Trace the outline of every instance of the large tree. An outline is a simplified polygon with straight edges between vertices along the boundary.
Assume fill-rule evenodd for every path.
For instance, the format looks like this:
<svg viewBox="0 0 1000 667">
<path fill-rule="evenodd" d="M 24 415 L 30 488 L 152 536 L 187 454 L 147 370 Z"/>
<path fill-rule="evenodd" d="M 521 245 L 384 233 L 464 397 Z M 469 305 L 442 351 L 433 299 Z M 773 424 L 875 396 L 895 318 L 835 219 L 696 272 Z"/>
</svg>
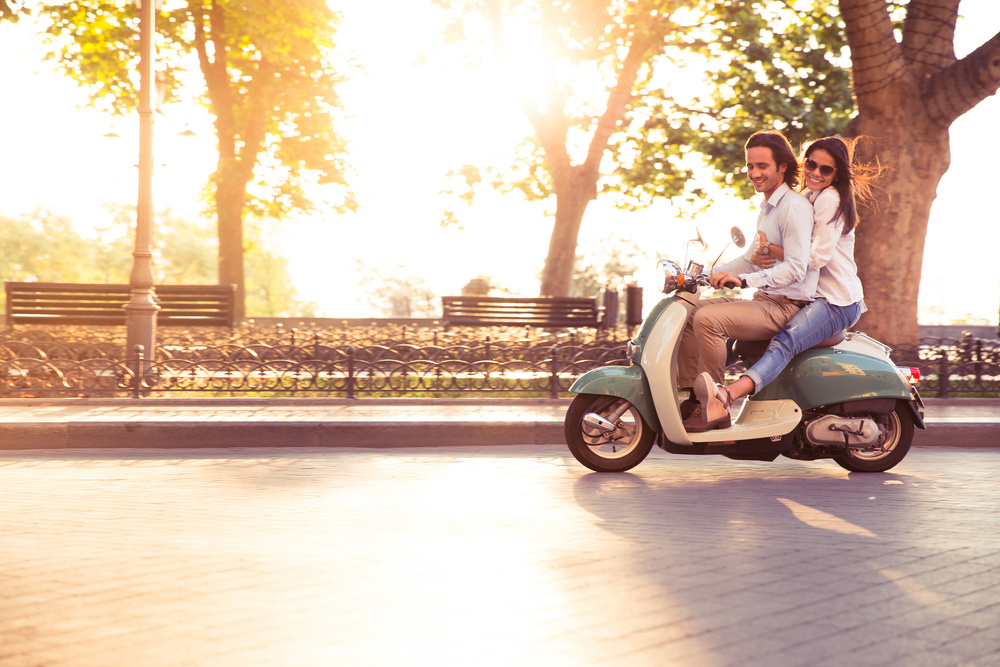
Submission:
<svg viewBox="0 0 1000 667">
<path fill-rule="evenodd" d="M 960 0 L 910 0 L 903 10 L 887 0 L 839 0 L 840 8 L 850 50 L 857 114 L 847 130 L 852 135 L 864 135 L 877 140 L 861 142 L 863 159 L 877 159 L 892 170 L 878 182 L 884 196 L 880 196 L 877 209 L 864 211 L 858 233 L 856 255 L 870 311 L 859 326 L 879 339 L 897 343 L 915 343 L 918 339 L 917 316 L 918 294 L 928 220 L 939 182 L 950 165 L 949 129 L 955 120 L 1000 89 L 1000 25 L 997 34 L 962 59 L 956 57 L 954 45 L 955 26 L 959 16 Z M 901 27 L 896 19 L 905 11 Z"/>
<path fill-rule="evenodd" d="M 722 184 L 739 185 L 740 141 L 757 125 L 774 123 L 796 142 L 824 134 L 810 117 L 826 114 L 833 122 L 829 132 L 858 138 L 856 160 L 879 163 L 887 168 L 876 184 L 874 204 L 861 209 L 856 256 L 869 310 L 858 326 L 877 338 L 895 344 L 915 344 L 919 339 L 917 311 L 924 244 L 930 211 L 940 181 L 950 164 L 948 133 L 952 122 L 1000 88 L 1000 33 L 961 60 L 955 58 L 954 37 L 960 0 L 912 0 L 904 4 L 887 0 L 844 0 L 812 3 L 813 13 L 790 20 L 778 2 L 722 0 L 700 4 L 709 23 L 715 17 L 713 32 L 720 38 L 708 46 L 710 81 L 714 90 L 710 104 L 694 104 L 683 113 L 699 127 L 687 124 L 674 143 L 707 155 Z M 660 108 L 655 115 L 660 124 L 677 124 L 676 109 Z M 770 109 L 762 114 L 762 99 Z"/>
<path fill-rule="evenodd" d="M 245 291 L 243 220 L 248 213 L 279 219 L 294 211 L 311 212 L 316 207 L 306 193 L 308 184 L 329 186 L 327 206 L 335 210 L 353 209 L 355 204 L 347 183 L 346 145 L 336 131 L 343 114 L 335 88 L 344 80 L 343 66 L 333 61 L 334 40 L 340 19 L 325 0 L 257 0 L 251 4 L 223 0 L 169 0 L 156 15 L 158 71 L 168 86 L 168 96 L 193 96 L 203 102 L 214 116 L 219 161 L 211 178 L 211 206 L 218 219 L 220 283 L 237 285 L 237 316 L 243 316 Z M 138 11 L 134 2 L 122 0 L 78 0 L 42 6 L 40 12 L 52 21 L 47 31 L 54 45 L 53 55 L 66 73 L 89 88 L 95 105 L 123 114 L 137 107 Z M 192 72 L 201 75 L 203 91 L 180 85 Z"/>
<path fill-rule="evenodd" d="M 875 184 L 873 205 L 861 207 L 855 254 L 869 310 L 857 327 L 888 343 L 910 345 L 918 343 L 918 301 L 925 240 L 930 212 L 940 180 L 950 166 L 949 129 L 955 120 L 1000 89 L 1000 33 L 960 60 L 955 55 L 954 38 L 961 0 L 910 0 L 906 4 L 887 0 L 839 0 L 836 6 L 828 6 L 827 28 L 816 37 L 836 54 L 844 44 L 843 73 L 851 72 L 852 97 L 841 102 L 851 114 L 850 123 L 837 123 L 838 134 L 858 138 L 856 161 L 877 162 L 887 168 Z M 819 99 L 812 94 L 817 75 L 832 76 L 836 70 L 800 69 L 802 87 L 794 98 L 813 104 Z M 758 44 L 740 44 L 738 51 L 769 50 L 774 43 L 795 44 L 773 30 L 762 33 Z M 732 160 L 711 156 L 714 167 L 731 180 Z M 717 12 L 738 3 L 721 1 L 710 11 Z M 794 123 L 798 112 L 790 106 L 785 122 Z M 695 137 L 690 142 L 703 150 L 704 137 Z M 734 100 L 742 105 L 748 97 L 744 92 Z M 755 114 L 755 105 L 748 105 L 743 113 Z M 757 79 L 742 77 L 743 86 Z M 753 72 L 745 67 L 735 71 Z"/>
</svg>

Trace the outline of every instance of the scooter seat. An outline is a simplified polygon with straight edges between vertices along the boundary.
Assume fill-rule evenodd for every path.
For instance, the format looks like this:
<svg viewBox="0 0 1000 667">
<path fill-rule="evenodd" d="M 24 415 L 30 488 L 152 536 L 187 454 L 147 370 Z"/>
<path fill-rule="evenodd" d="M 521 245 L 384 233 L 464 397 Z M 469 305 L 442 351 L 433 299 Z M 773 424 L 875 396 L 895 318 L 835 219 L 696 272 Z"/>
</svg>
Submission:
<svg viewBox="0 0 1000 667">
<path fill-rule="evenodd" d="M 733 346 L 733 352 L 740 357 L 747 358 L 747 357 L 758 358 L 763 355 L 771 339 L 764 340 L 735 340 Z M 826 347 L 831 347 L 845 340 L 846 336 L 846 331 L 842 331 L 810 348 L 812 349 Z"/>
</svg>

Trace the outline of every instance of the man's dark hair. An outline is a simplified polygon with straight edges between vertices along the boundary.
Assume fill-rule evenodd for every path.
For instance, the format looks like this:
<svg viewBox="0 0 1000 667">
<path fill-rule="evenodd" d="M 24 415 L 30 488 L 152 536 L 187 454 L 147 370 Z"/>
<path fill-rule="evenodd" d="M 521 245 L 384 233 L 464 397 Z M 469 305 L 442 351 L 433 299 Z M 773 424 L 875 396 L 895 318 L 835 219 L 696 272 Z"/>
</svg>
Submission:
<svg viewBox="0 0 1000 667">
<path fill-rule="evenodd" d="M 757 147 L 766 147 L 770 148 L 776 167 L 785 164 L 784 181 L 791 189 L 797 187 L 799 176 L 799 164 L 790 144 L 784 135 L 778 131 L 760 131 L 753 134 L 746 143 L 745 149 Z"/>
</svg>

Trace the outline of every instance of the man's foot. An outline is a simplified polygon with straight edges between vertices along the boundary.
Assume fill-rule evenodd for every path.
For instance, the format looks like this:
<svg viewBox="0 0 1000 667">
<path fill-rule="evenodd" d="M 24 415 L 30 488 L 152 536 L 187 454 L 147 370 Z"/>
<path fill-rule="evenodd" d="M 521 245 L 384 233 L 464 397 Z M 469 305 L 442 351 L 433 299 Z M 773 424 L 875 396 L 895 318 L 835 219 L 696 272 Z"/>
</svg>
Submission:
<svg viewBox="0 0 1000 667">
<path fill-rule="evenodd" d="M 694 392 L 701 406 L 700 413 L 702 421 L 701 428 L 688 428 L 688 431 L 700 432 L 731 427 L 729 408 L 732 402 L 727 389 L 723 386 L 716 384 L 709 373 L 703 372 L 696 379 L 694 385 Z"/>
<path fill-rule="evenodd" d="M 702 432 L 708 430 L 704 428 L 704 421 L 702 417 L 702 409 L 700 405 L 696 403 L 693 403 L 693 411 L 683 420 L 682 424 L 686 432 Z"/>
<path fill-rule="evenodd" d="M 682 420 L 686 420 L 698 409 L 698 403 L 692 393 L 691 397 L 684 399 L 679 405 L 680 413 Z"/>
</svg>

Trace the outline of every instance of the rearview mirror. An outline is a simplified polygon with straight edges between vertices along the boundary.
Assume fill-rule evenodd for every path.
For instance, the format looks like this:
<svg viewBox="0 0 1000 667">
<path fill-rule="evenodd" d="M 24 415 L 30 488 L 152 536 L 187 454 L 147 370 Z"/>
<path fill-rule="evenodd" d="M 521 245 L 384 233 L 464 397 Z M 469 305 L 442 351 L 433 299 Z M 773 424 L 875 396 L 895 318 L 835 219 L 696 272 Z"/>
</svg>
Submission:
<svg viewBox="0 0 1000 667">
<path fill-rule="evenodd" d="M 743 248 L 746 243 L 745 237 L 741 230 L 734 225 L 731 229 L 731 244 L 735 245 L 739 248 Z M 712 264 L 710 268 L 714 269 L 715 265 L 721 257 L 730 244 L 727 244 L 723 250 Z"/>
</svg>

